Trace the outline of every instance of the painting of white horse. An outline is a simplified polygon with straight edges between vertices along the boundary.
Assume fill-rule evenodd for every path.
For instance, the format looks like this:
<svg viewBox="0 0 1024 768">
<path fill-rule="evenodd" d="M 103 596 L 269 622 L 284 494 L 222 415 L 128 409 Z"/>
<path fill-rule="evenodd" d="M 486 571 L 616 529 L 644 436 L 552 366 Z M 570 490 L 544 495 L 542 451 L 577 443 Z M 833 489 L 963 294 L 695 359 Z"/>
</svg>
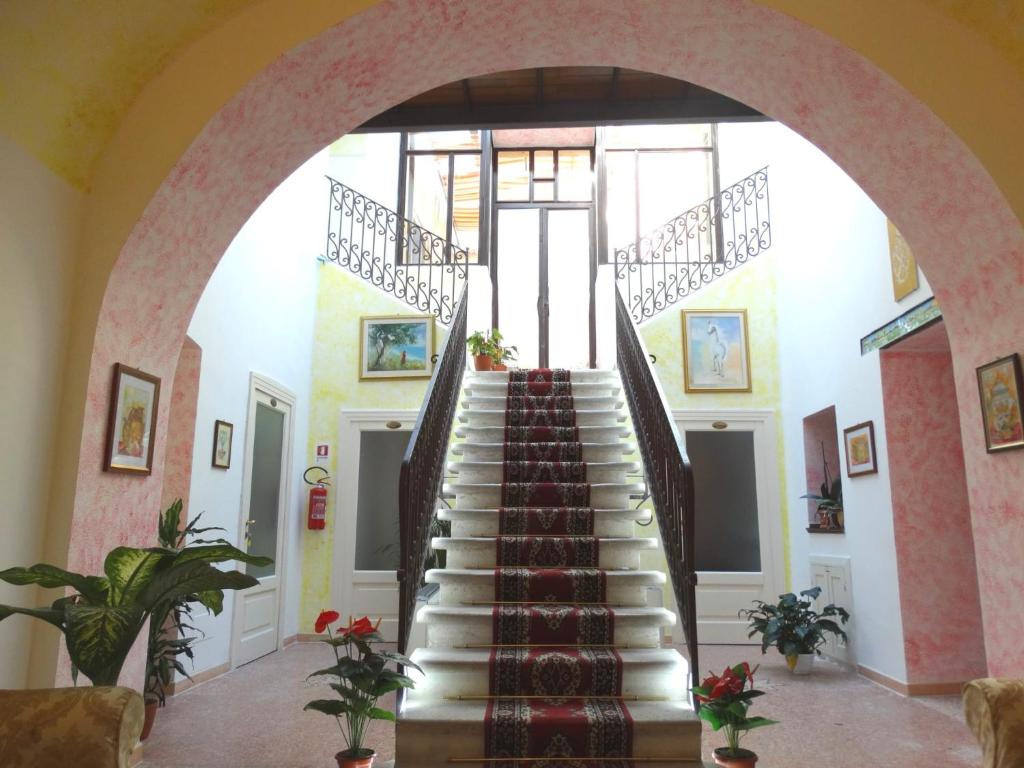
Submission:
<svg viewBox="0 0 1024 768">
<path fill-rule="evenodd" d="M 746 310 L 682 310 L 683 331 L 684 383 L 686 392 L 750 392 L 752 387 L 750 373 Z"/>
</svg>

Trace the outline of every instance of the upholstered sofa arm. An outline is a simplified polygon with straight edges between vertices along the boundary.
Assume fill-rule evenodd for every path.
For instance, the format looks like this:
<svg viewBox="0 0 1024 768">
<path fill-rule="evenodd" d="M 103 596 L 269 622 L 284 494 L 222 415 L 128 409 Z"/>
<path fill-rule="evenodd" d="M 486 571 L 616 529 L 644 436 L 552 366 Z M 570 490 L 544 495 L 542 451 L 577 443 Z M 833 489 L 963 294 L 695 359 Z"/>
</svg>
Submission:
<svg viewBox="0 0 1024 768">
<path fill-rule="evenodd" d="M 1024 680 L 985 678 L 968 682 L 963 688 L 963 701 L 967 724 L 981 745 L 984 757 L 983 768 L 1024 768 Z"/>
<path fill-rule="evenodd" d="M 65 768 L 72 765 L 78 768 L 128 768 L 132 753 L 138 742 L 144 719 L 144 708 L 141 696 L 135 691 L 118 687 L 82 687 L 23 691 L 0 690 L 0 766 L 7 768 Z"/>
</svg>

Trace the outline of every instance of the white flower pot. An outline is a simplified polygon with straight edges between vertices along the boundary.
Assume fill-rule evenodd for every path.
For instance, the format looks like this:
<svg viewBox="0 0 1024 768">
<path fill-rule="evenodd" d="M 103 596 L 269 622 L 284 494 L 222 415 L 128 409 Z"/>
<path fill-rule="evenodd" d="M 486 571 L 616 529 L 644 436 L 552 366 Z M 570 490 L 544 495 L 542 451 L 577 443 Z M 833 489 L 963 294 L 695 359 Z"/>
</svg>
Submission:
<svg viewBox="0 0 1024 768">
<path fill-rule="evenodd" d="M 812 673 L 815 654 L 807 654 L 791 655 L 786 657 L 787 665 L 792 673 L 796 675 L 807 675 Z"/>
</svg>

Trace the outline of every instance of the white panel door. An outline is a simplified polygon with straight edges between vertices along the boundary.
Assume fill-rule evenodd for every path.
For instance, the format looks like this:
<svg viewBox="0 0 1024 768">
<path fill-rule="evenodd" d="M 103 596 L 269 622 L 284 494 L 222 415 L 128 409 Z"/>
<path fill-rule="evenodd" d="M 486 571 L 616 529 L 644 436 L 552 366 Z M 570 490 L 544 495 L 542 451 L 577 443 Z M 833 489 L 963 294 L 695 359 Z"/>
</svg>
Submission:
<svg viewBox="0 0 1024 768">
<path fill-rule="evenodd" d="M 288 480 L 291 472 L 292 418 L 294 399 L 289 393 L 253 375 L 247 423 L 241 521 L 242 548 L 249 553 L 273 558 L 274 562 L 267 566 L 239 565 L 240 570 L 259 579 L 258 585 L 236 593 L 232 638 L 232 665 L 239 666 L 277 650 L 280 642 L 279 620 L 280 612 L 283 542 L 283 532 L 290 489 Z"/>
</svg>

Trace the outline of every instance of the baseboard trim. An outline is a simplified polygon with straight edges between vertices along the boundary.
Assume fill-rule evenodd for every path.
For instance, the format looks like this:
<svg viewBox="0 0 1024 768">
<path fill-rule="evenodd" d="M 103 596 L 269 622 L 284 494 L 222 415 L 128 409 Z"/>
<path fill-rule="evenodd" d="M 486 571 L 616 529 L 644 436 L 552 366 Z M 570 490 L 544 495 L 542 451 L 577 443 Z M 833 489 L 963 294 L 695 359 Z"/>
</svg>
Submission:
<svg viewBox="0 0 1024 768">
<path fill-rule="evenodd" d="M 307 634 L 299 633 L 288 639 L 293 643 L 300 643 L 317 642 L 325 638 L 325 635 L 319 634 Z"/>
<path fill-rule="evenodd" d="M 199 684 L 220 676 L 230 670 L 230 663 L 225 663 L 192 675 L 192 679 L 184 679 L 176 681 L 167 687 L 166 694 L 170 696 L 181 693 Z"/>
<path fill-rule="evenodd" d="M 927 683 L 908 683 L 897 680 L 863 665 L 857 665 L 856 671 L 862 676 L 902 695 L 910 697 L 948 695 L 959 695 L 965 683 L 961 681 L 954 681 Z"/>
</svg>

